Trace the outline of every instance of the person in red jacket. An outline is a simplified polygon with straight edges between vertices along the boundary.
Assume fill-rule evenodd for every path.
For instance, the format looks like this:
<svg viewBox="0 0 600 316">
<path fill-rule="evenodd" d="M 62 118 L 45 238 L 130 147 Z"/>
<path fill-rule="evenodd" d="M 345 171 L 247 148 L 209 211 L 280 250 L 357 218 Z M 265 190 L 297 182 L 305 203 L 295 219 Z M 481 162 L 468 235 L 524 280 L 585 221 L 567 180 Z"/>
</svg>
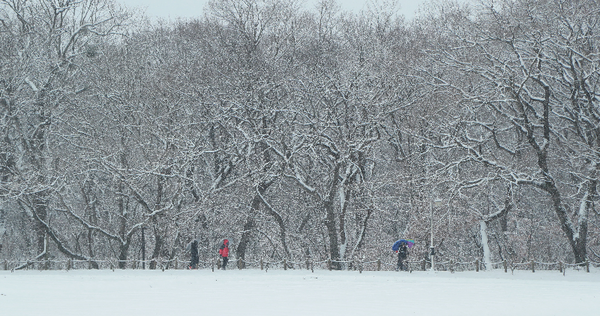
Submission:
<svg viewBox="0 0 600 316">
<path fill-rule="evenodd" d="M 225 270 L 228 262 L 229 248 L 229 243 L 228 239 L 225 239 L 219 249 L 218 252 L 220 255 L 222 259 L 222 269 Z"/>
</svg>

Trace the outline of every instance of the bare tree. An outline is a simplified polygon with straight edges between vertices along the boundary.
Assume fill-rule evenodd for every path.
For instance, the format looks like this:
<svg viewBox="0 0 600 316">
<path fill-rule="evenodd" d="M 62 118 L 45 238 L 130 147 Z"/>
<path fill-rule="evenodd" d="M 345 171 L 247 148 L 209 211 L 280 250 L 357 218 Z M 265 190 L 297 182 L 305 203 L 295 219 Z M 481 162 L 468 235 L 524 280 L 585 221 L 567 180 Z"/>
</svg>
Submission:
<svg viewBox="0 0 600 316">
<path fill-rule="evenodd" d="M 595 1 L 576 3 L 517 1 L 490 4 L 482 14 L 471 20 L 465 16 L 460 20 L 461 24 L 447 24 L 458 44 L 439 52 L 436 59 L 458 71 L 462 78 L 458 80 L 449 76 L 432 75 L 437 84 L 459 97 L 472 115 L 468 120 L 461 121 L 465 133 L 453 138 L 454 146 L 463 150 L 475 161 L 494 168 L 497 175 L 515 184 L 532 186 L 549 198 L 549 203 L 571 248 L 576 264 L 586 260 L 588 215 L 592 209 L 597 184 L 595 166 L 595 155 L 584 154 L 595 151 L 593 141 L 597 124 L 589 110 L 598 99 L 593 94 L 598 77 L 596 52 L 590 51 L 590 42 L 596 40 L 591 34 L 595 24 L 589 14 L 598 10 Z M 566 174 L 579 175 L 567 181 Z M 571 215 L 570 207 L 580 210 Z M 573 192 L 572 187 L 581 188 Z"/>
</svg>

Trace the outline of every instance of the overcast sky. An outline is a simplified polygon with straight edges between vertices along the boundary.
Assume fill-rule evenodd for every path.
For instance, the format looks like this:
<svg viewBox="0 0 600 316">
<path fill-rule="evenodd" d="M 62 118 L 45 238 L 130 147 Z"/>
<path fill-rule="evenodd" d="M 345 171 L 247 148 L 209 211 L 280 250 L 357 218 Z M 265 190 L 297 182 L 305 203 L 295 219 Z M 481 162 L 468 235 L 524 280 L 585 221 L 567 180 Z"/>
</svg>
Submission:
<svg viewBox="0 0 600 316">
<path fill-rule="evenodd" d="M 158 17 L 168 19 L 175 19 L 179 17 L 188 18 L 201 16 L 203 11 L 204 6 L 208 3 L 208 0 L 115 0 L 129 7 L 136 7 L 145 10 L 148 16 Z M 413 17 L 420 4 L 427 0 L 400 0 L 400 13 L 409 19 Z M 338 2 L 344 10 L 350 10 L 357 12 L 364 8 L 368 0 L 338 0 Z M 313 7 L 318 0 L 305 0 L 307 8 Z"/>
</svg>

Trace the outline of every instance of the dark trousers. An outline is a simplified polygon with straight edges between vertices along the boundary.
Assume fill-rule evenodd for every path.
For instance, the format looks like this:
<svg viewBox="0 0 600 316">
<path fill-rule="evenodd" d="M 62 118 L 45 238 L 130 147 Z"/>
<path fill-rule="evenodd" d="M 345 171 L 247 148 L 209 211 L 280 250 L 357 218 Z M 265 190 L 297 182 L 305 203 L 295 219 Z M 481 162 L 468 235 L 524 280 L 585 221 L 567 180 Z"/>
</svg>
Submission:
<svg viewBox="0 0 600 316">
<path fill-rule="evenodd" d="M 190 262 L 190 269 L 197 269 L 199 261 L 199 257 L 196 255 L 195 257 L 193 254 Z"/>
<path fill-rule="evenodd" d="M 398 257 L 397 270 L 407 271 L 407 267 L 404 263 L 405 257 L 399 255 Z"/>
<path fill-rule="evenodd" d="M 222 265 L 222 269 L 225 270 L 228 262 L 228 257 L 222 257 L 223 261 Z"/>
</svg>

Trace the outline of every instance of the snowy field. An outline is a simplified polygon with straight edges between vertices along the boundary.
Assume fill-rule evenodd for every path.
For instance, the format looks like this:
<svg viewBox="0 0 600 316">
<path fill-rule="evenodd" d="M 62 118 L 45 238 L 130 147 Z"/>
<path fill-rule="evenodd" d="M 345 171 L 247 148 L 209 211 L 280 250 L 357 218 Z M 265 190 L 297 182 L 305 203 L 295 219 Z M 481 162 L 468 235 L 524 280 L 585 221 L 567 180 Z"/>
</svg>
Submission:
<svg viewBox="0 0 600 316">
<path fill-rule="evenodd" d="M 565 276 L 557 271 L 515 271 L 514 275 L 499 270 L 490 272 L 463 272 L 452 274 L 448 272 L 347 272 L 292 270 L 284 271 L 238 270 L 216 271 L 204 270 L 186 271 L 182 270 L 152 271 L 148 270 L 104 271 L 76 270 L 68 271 L 0 271 L 0 315 L 9 316 L 128 315 L 376 315 L 528 315 L 600 315 L 600 270 L 589 272 L 568 270 Z"/>
</svg>

